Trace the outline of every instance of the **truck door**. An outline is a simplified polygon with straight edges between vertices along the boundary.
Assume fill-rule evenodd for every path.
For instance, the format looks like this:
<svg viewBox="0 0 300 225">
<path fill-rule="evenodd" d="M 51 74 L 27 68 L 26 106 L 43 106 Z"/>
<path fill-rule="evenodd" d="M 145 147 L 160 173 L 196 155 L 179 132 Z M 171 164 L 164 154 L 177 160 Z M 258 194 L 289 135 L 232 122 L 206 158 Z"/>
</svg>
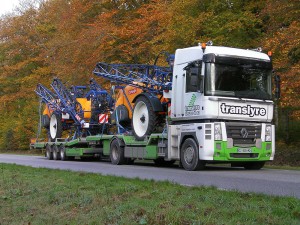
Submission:
<svg viewBox="0 0 300 225">
<path fill-rule="evenodd" d="M 184 98 L 184 117 L 191 118 L 195 119 L 195 117 L 199 117 L 201 114 L 201 98 L 203 91 L 203 76 L 201 75 L 202 61 L 195 61 L 190 63 L 184 68 L 186 72 L 186 84 Z"/>
</svg>

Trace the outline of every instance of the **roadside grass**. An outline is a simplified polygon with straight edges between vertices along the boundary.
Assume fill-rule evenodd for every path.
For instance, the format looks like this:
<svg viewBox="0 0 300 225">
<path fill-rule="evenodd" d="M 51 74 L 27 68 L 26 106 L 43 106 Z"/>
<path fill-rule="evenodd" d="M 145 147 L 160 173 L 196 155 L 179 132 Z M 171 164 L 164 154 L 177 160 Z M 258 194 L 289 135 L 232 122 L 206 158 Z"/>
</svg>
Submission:
<svg viewBox="0 0 300 225">
<path fill-rule="evenodd" d="M 106 224 L 289 224 L 300 224 L 300 200 L 292 197 L 273 197 L 259 194 L 245 193 L 230 191 L 220 191 L 213 187 L 187 187 L 167 182 L 159 182 L 99 175 L 90 173 L 63 171 L 4 164 L 0 164 L 0 224 Z"/>
<path fill-rule="evenodd" d="M 0 150 L 0 155 L 1 153 L 5 154 L 24 155 L 44 155 L 45 152 L 43 150 L 39 149 L 30 149 L 28 150 L 9 150 L 11 151 L 5 150 Z"/>
<path fill-rule="evenodd" d="M 295 142 L 288 145 L 284 143 L 281 141 L 277 141 L 276 144 L 275 154 L 274 161 L 273 161 L 269 164 L 276 166 L 285 166 L 296 167 L 300 167 L 300 150 L 299 146 L 300 142 Z"/>
<path fill-rule="evenodd" d="M 299 166 L 295 167 L 297 166 L 282 165 L 273 165 L 272 163 L 268 163 L 263 167 L 266 168 L 273 169 L 288 170 L 300 170 L 300 167 Z"/>
</svg>

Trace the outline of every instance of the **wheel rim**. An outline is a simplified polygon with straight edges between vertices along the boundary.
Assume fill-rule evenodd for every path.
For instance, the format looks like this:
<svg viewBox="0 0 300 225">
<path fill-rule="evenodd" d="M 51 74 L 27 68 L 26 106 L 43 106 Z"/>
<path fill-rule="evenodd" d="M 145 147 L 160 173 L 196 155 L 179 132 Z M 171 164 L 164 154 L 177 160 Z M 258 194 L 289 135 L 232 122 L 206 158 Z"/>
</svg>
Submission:
<svg viewBox="0 0 300 225">
<path fill-rule="evenodd" d="M 50 135 L 52 139 L 55 139 L 56 138 L 57 130 L 58 122 L 55 114 L 52 114 L 50 121 Z"/>
<path fill-rule="evenodd" d="M 137 136 L 141 137 L 145 135 L 147 131 L 149 123 L 149 113 L 146 104 L 143 102 L 141 101 L 137 103 L 134 109 L 133 118 L 133 124 L 134 130 Z"/>
<path fill-rule="evenodd" d="M 190 145 L 184 152 L 184 159 L 187 164 L 192 164 L 192 162 L 194 158 L 195 152 L 194 154 L 194 150 Z"/>
</svg>

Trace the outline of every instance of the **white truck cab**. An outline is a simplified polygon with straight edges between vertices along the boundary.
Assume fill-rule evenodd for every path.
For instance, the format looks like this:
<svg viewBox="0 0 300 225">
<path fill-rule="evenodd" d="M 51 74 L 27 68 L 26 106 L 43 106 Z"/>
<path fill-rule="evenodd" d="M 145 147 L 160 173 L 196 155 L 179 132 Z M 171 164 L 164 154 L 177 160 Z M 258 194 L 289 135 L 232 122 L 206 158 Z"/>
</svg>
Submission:
<svg viewBox="0 0 300 225">
<path fill-rule="evenodd" d="M 207 162 L 229 162 L 233 165 L 240 165 L 250 169 L 260 169 L 266 161 L 273 160 L 275 149 L 275 130 L 272 124 L 273 114 L 272 88 L 271 84 L 272 78 L 272 61 L 267 54 L 253 50 L 246 50 L 234 48 L 204 45 L 176 50 L 173 72 L 172 90 L 169 94 L 171 98 L 171 110 L 168 137 L 168 158 L 173 159 L 180 159 L 185 169 L 192 170 L 202 166 Z"/>
</svg>

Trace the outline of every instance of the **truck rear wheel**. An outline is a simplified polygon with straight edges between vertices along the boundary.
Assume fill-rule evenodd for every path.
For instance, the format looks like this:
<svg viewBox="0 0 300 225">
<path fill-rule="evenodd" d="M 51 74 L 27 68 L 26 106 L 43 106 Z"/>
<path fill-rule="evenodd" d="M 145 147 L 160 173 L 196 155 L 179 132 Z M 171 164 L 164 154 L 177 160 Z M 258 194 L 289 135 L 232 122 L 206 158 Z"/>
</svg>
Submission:
<svg viewBox="0 0 300 225">
<path fill-rule="evenodd" d="M 147 136 L 154 132 L 158 126 L 158 117 L 156 113 L 154 111 L 152 106 L 150 102 L 146 97 L 142 96 L 141 96 L 137 98 L 133 112 L 132 121 L 133 133 L 137 141 L 138 140 L 144 140 L 146 136 Z"/>
<path fill-rule="evenodd" d="M 187 138 L 184 142 L 181 148 L 180 159 L 181 157 L 181 163 L 185 170 L 192 171 L 205 168 L 205 162 L 200 160 L 199 159 L 199 150 L 197 144 L 194 139 L 190 138 Z"/>
<path fill-rule="evenodd" d="M 110 155 L 111 163 L 116 165 L 120 165 L 125 163 L 124 151 L 124 147 L 120 146 L 120 141 L 118 139 L 114 139 L 111 143 L 110 148 Z"/>
<path fill-rule="evenodd" d="M 53 154 L 51 146 L 47 144 L 46 147 L 46 157 L 48 160 L 52 160 L 53 158 Z"/>
<path fill-rule="evenodd" d="M 265 164 L 265 162 L 248 162 L 250 163 L 245 163 L 244 166 L 245 169 L 248 170 L 260 170 Z"/>
<path fill-rule="evenodd" d="M 53 113 L 52 114 L 50 118 L 50 123 L 49 130 L 50 138 L 52 142 L 56 140 L 56 138 L 61 138 L 62 136 L 62 127 L 61 116 L 57 114 Z"/>
</svg>

